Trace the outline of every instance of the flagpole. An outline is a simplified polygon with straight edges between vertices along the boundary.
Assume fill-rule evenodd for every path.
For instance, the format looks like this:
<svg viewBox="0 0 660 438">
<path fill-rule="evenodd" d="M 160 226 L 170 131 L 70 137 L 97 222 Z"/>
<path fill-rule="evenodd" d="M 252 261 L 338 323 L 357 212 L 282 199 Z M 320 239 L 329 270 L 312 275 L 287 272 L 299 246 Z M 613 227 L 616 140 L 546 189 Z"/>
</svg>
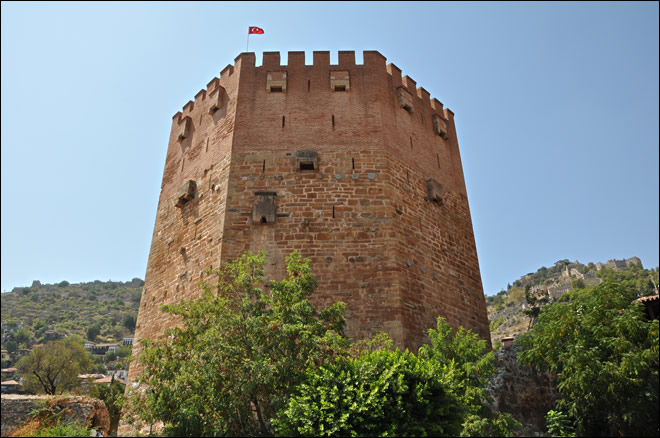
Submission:
<svg viewBox="0 0 660 438">
<path fill-rule="evenodd" d="M 246 52 L 248 52 L 249 40 L 249 36 L 250 34 L 248 30 L 248 33 L 246 47 Z"/>
</svg>

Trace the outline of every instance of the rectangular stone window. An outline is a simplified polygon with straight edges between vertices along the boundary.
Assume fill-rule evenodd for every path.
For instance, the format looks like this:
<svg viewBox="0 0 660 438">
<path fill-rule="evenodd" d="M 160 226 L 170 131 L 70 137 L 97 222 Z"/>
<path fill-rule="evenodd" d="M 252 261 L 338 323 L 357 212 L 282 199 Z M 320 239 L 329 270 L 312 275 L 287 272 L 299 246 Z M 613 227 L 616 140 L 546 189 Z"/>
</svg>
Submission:
<svg viewBox="0 0 660 438">
<path fill-rule="evenodd" d="M 350 77 L 348 71 L 330 71 L 330 87 L 332 91 L 341 92 L 350 90 Z"/>
<path fill-rule="evenodd" d="M 410 113 L 414 112 L 413 107 L 413 97 L 411 93 L 404 87 L 401 86 L 397 88 L 397 93 L 399 102 L 399 106 L 405 110 Z"/>
<path fill-rule="evenodd" d="M 269 71 L 267 74 L 267 81 L 266 88 L 267 92 L 271 93 L 276 92 L 286 92 L 287 86 L 287 71 Z"/>
<path fill-rule="evenodd" d="M 441 137 L 445 139 L 449 138 L 448 137 L 448 134 L 446 122 L 443 118 L 436 114 L 434 114 L 433 117 L 433 124 L 434 132 Z"/>
<path fill-rule="evenodd" d="M 178 143 L 182 142 L 186 138 L 190 136 L 192 121 L 187 115 L 179 124 L 177 128 L 178 129 L 176 137 Z"/>
<path fill-rule="evenodd" d="M 211 97 L 210 99 L 209 114 L 213 115 L 214 114 L 222 107 L 222 97 L 223 93 L 220 91 L 224 91 L 223 87 L 219 86 L 217 90 Z"/>
<path fill-rule="evenodd" d="M 196 190 L 196 182 L 193 180 L 189 180 L 184 183 L 180 188 L 177 193 L 176 197 L 177 201 L 175 205 L 177 208 L 181 208 L 188 202 L 193 199 L 194 199 Z"/>
<path fill-rule="evenodd" d="M 256 203 L 253 207 L 252 214 L 252 220 L 253 224 L 267 224 L 274 223 L 276 217 L 275 202 L 276 192 L 259 191 L 255 192 L 256 199 Z"/>
<path fill-rule="evenodd" d="M 315 171 L 319 169 L 318 164 L 318 156 L 316 151 L 312 150 L 300 150 L 296 152 L 296 158 L 297 166 L 300 171 Z"/>
<path fill-rule="evenodd" d="M 427 195 L 428 199 L 442 206 L 444 202 L 443 199 L 443 189 L 441 184 L 431 178 L 427 178 L 426 183 L 427 181 Z"/>
</svg>

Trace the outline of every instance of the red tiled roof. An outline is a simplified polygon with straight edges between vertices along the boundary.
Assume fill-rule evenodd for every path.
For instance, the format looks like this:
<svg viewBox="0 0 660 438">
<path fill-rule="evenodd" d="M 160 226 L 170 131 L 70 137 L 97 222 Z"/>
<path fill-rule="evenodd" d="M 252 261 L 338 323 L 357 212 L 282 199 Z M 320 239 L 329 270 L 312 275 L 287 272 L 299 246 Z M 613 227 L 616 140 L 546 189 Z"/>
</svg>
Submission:
<svg viewBox="0 0 660 438">
<path fill-rule="evenodd" d="M 112 376 L 108 376 L 101 379 L 95 380 L 94 383 L 111 383 L 112 381 Z M 117 377 L 115 377 L 114 380 L 119 382 L 125 385 L 127 383 L 121 379 Z"/>
<path fill-rule="evenodd" d="M 77 378 L 84 379 L 88 379 L 92 378 L 97 379 L 106 377 L 102 374 L 81 374 L 77 376 L 79 377 Z"/>
<path fill-rule="evenodd" d="M 636 299 L 635 301 L 640 302 L 648 302 L 658 300 L 660 299 L 660 295 L 650 295 L 652 296 L 647 296 Z"/>
</svg>

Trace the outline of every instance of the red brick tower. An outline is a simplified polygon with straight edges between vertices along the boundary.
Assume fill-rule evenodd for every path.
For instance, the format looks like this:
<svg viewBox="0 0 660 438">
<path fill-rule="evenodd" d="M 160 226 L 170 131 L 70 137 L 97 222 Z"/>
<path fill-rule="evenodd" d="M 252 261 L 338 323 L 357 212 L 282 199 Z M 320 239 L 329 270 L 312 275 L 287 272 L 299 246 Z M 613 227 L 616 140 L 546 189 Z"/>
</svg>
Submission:
<svg viewBox="0 0 660 438">
<path fill-rule="evenodd" d="M 353 51 L 339 51 L 338 65 L 331 65 L 329 52 L 314 52 L 313 65 L 306 65 L 304 52 L 288 52 L 288 65 L 281 65 L 279 52 L 264 52 L 262 66 L 255 67 L 255 53 L 242 53 L 229 65 L 174 116 L 135 338 L 156 338 L 175 322 L 159 310 L 159 306 L 199 296 L 196 284 L 205 269 L 239 256 L 244 250 L 266 250 L 268 254 L 267 276 L 278 281 L 285 273 L 284 257 L 295 249 L 311 261 L 319 287 L 312 300 L 323 305 L 339 300 L 347 304 L 347 334 L 360 337 L 384 329 L 399 346 L 417 349 L 440 314 L 454 326 L 463 325 L 489 340 L 488 322 L 453 113 L 407 76 L 376 51 L 365 51 L 363 65 L 356 65 Z M 131 379 L 138 370 L 132 367 Z"/>
</svg>

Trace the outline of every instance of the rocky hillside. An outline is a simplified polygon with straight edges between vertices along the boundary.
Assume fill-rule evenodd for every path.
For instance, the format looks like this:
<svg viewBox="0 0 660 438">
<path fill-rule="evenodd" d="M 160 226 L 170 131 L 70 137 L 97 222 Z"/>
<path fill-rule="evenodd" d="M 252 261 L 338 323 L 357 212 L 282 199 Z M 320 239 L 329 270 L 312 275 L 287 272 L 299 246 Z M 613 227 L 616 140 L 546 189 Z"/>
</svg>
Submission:
<svg viewBox="0 0 660 438">
<path fill-rule="evenodd" d="M 557 300 L 560 296 L 571 289 L 592 287 L 605 280 L 613 280 L 624 283 L 637 289 L 639 296 L 649 295 L 657 292 L 658 280 L 658 268 L 648 270 L 643 268 L 641 261 L 638 257 L 622 260 L 611 260 L 606 263 L 593 263 L 583 264 L 577 261 L 559 260 L 550 268 L 542 267 L 533 273 L 526 274 L 508 286 L 507 290 L 502 290 L 498 294 L 487 297 L 487 307 L 489 318 L 492 344 L 495 348 L 503 337 L 515 337 L 527 331 L 533 321 L 533 307 L 542 307 Z"/>
<path fill-rule="evenodd" d="M 140 279 L 136 278 L 129 282 L 96 281 L 87 283 L 71 284 L 65 281 L 55 284 L 41 284 L 36 280 L 31 287 L 15 288 L 10 292 L 2 294 L 1 316 L 2 320 L 2 349 L 29 348 L 36 343 L 41 343 L 65 335 L 78 335 L 87 340 L 94 335 L 96 342 L 120 342 L 124 336 L 132 336 L 144 282 Z"/>
</svg>

